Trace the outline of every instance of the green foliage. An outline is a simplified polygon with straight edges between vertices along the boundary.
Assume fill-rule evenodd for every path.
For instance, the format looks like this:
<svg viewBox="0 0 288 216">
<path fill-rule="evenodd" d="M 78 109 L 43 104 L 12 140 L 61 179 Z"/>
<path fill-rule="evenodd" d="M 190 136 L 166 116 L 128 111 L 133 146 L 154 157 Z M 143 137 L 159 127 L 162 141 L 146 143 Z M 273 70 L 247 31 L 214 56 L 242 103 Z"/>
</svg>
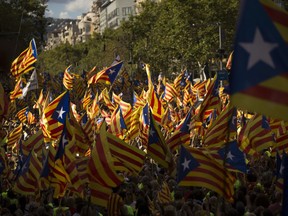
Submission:
<svg viewBox="0 0 288 216">
<path fill-rule="evenodd" d="M 160 72 L 168 75 L 174 72 L 179 72 L 186 67 L 190 71 L 198 69 L 198 62 L 203 64 L 216 57 L 219 49 L 219 30 L 221 26 L 221 48 L 225 50 L 227 55 L 231 51 L 234 37 L 239 5 L 239 1 L 235 0 L 228 1 L 222 0 L 213 1 L 207 0 L 164 0 L 159 3 L 148 0 L 142 3 L 141 14 L 132 17 L 127 21 L 121 23 L 121 27 L 116 30 L 107 29 L 102 35 L 96 35 L 86 43 L 72 47 L 65 45 L 59 47 L 53 50 L 42 53 L 42 60 L 45 64 L 45 68 L 51 68 L 55 71 L 64 70 L 68 63 L 75 65 L 75 70 L 80 71 L 83 69 L 89 70 L 96 65 L 100 71 L 101 67 L 109 66 L 118 53 L 125 62 L 125 66 L 129 72 L 137 70 L 137 66 L 142 62 L 150 64 L 152 75 L 156 76 Z"/>
<path fill-rule="evenodd" d="M 0 1 L 0 20 L 2 21 L 0 24 L 0 31 L 11 36 L 14 32 L 16 36 L 16 34 L 21 33 L 17 37 L 17 41 L 15 41 L 18 45 L 19 52 L 26 48 L 32 38 L 36 38 L 37 44 L 42 44 L 44 41 L 44 37 L 46 26 L 46 19 L 44 16 L 46 8 L 45 4 L 48 0 L 11 0 L 9 4 L 4 1 Z"/>
<path fill-rule="evenodd" d="M 0 76 L 4 79 L 9 79 L 9 73 L 12 61 L 24 50 L 28 47 L 30 41 L 34 38 L 36 42 L 38 50 L 41 51 L 41 48 L 44 43 L 44 37 L 46 30 L 46 19 L 44 16 L 46 7 L 45 4 L 48 0 L 14 0 L 6 1 L 0 0 L 0 54 Z M 8 88 L 13 88 L 9 86 Z"/>
</svg>

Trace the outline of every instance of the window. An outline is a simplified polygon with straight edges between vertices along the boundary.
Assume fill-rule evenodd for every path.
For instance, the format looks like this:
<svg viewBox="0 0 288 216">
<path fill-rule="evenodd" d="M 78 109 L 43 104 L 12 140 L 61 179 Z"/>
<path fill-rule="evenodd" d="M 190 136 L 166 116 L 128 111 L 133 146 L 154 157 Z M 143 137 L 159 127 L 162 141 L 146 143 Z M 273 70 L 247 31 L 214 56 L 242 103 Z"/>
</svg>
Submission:
<svg viewBox="0 0 288 216">
<path fill-rule="evenodd" d="M 130 7 L 123 7 L 122 10 L 122 14 L 123 16 L 127 16 L 131 14 L 132 14 L 132 8 Z"/>
<path fill-rule="evenodd" d="M 116 9 L 112 11 L 112 12 L 108 14 L 107 19 L 108 21 L 112 19 L 117 16 L 119 16 L 119 8 L 116 8 Z"/>
</svg>

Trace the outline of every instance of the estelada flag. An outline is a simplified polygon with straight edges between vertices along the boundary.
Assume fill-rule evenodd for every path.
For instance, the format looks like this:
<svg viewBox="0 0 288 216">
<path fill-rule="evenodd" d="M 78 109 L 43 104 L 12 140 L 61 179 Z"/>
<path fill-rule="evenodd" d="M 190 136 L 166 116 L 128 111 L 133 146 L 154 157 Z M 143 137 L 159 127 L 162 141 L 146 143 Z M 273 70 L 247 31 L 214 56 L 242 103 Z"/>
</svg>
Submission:
<svg viewBox="0 0 288 216">
<path fill-rule="evenodd" d="M 232 63 L 232 67 L 230 84 L 231 92 L 231 100 L 232 104 L 242 109 L 255 112 L 279 119 L 288 120 L 288 48 L 287 44 L 288 40 L 288 13 L 274 4 L 272 1 L 264 0 L 246 0 L 242 2 L 242 10 L 240 14 L 239 24 L 237 32 Z"/>
</svg>

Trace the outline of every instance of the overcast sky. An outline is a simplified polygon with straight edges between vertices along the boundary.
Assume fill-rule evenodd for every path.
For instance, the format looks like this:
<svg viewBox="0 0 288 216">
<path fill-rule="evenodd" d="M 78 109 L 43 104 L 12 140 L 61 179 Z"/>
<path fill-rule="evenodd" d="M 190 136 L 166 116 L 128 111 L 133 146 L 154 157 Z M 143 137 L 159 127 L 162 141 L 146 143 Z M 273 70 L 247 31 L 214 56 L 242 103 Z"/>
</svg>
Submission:
<svg viewBox="0 0 288 216">
<path fill-rule="evenodd" d="M 89 11 L 92 5 L 93 0 L 49 0 L 47 9 L 46 14 L 47 17 L 62 18 L 68 18 L 75 19 L 80 15 L 85 12 Z"/>
</svg>

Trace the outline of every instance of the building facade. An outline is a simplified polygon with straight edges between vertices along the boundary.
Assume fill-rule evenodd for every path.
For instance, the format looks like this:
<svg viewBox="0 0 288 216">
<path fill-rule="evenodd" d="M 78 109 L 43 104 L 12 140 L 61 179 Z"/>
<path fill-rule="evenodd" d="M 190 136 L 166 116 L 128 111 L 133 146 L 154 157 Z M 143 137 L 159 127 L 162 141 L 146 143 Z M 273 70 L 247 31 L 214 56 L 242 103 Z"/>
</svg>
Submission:
<svg viewBox="0 0 288 216">
<path fill-rule="evenodd" d="M 135 15 L 135 0 L 104 0 L 106 1 L 102 1 L 102 3 L 100 7 L 100 33 L 103 33 L 106 28 L 110 28 L 115 29 L 119 27 L 122 21 L 128 20 L 129 16 L 131 16 Z"/>
<path fill-rule="evenodd" d="M 107 28 L 117 29 L 121 24 L 121 22 L 128 20 L 130 16 L 136 15 L 140 13 L 141 3 L 146 0 L 95 0 L 92 5 L 89 11 L 77 17 L 77 20 L 57 20 L 57 24 L 52 24 L 49 29 L 47 34 L 47 38 L 46 49 L 51 49 L 57 46 L 62 43 L 68 43 L 72 45 L 79 43 L 86 42 L 90 37 L 91 39 L 96 32 L 102 34 L 105 30 Z M 162 0 L 153 0 L 156 2 L 160 2 Z"/>
</svg>

